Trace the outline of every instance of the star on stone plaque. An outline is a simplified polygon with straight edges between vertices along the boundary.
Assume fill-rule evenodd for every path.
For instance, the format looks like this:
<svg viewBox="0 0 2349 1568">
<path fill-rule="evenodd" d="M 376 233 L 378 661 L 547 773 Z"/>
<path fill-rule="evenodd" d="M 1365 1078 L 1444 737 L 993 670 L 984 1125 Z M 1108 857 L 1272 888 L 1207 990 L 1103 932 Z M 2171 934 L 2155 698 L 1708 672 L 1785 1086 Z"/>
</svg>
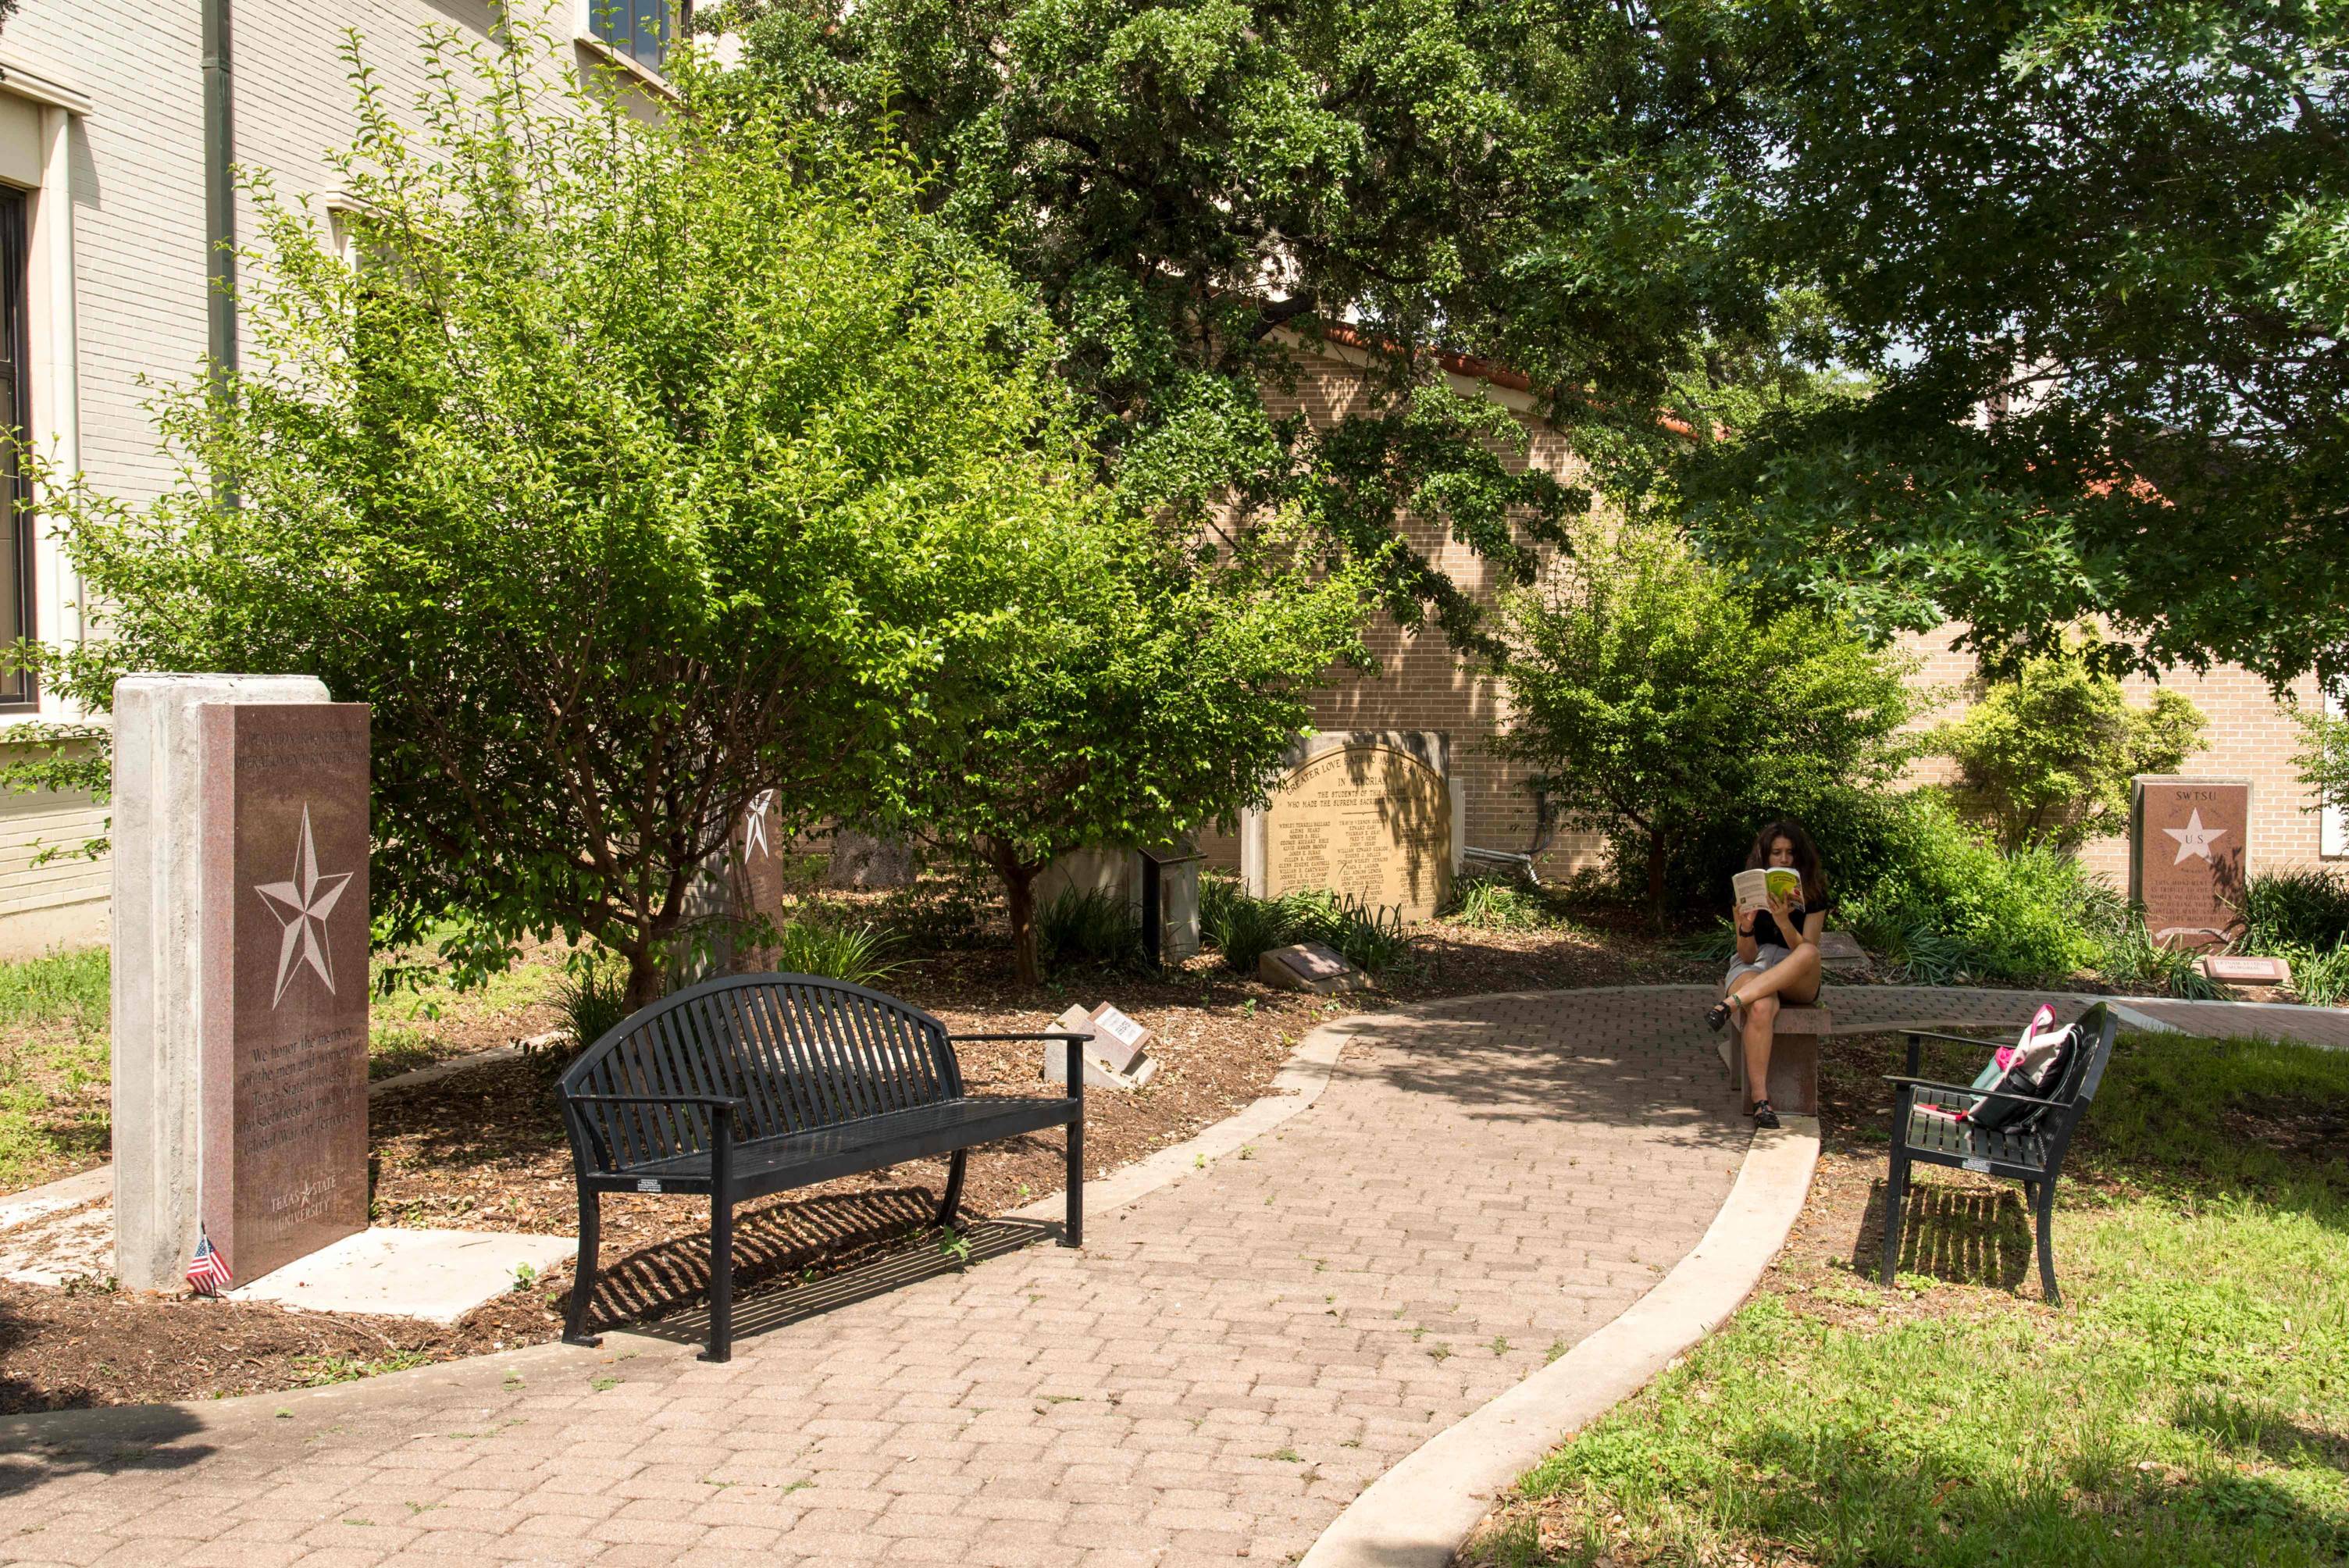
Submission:
<svg viewBox="0 0 2349 1568">
<path fill-rule="evenodd" d="M 746 821 L 744 856 L 747 861 L 753 851 L 763 855 L 772 853 L 768 840 L 768 817 L 776 791 L 771 789 L 761 792 L 751 799 Z"/>
<path fill-rule="evenodd" d="M 314 970 L 332 995 L 336 987 L 325 924 L 355 872 L 320 875 L 308 806 L 305 801 L 293 877 L 288 881 L 255 886 L 284 931 L 272 1008 L 281 1002 L 300 962 Z"/>
<path fill-rule="evenodd" d="M 2228 830 L 2222 827 L 2207 829 L 2200 823 L 2199 809 L 2191 813 L 2188 826 L 2182 829 L 2162 829 L 2164 832 L 2177 841 L 2179 846 L 2173 863 L 2181 863 L 2190 856 L 2197 856 L 2208 861 L 2211 859 L 2210 849 L 2212 844 Z"/>
</svg>

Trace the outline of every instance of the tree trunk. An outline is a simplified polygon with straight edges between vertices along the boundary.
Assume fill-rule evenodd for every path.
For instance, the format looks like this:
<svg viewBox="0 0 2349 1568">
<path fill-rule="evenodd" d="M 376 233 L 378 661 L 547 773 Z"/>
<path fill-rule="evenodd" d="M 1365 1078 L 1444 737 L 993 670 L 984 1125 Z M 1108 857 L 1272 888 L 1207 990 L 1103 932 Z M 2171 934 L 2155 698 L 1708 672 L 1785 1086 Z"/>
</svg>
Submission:
<svg viewBox="0 0 2349 1568">
<path fill-rule="evenodd" d="M 1018 979 L 1022 985 L 1033 986 L 1041 983 L 1035 916 L 1032 882 L 1040 868 L 1022 865 L 1008 852 L 999 852 L 995 858 L 996 868 L 1004 886 L 1007 913 L 1012 934 Z"/>
<path fill-rule="evenodd" d="M 659 999 L 664 993 L 666 978 L 663 965 L 656 960 L 650 944 L 637 944 L 621 949 L 627 961 L 626 1004 L 632 1013 L 649 1006 Z"/>
<path fill-rule="evenodd" d="M 1649 835 L 1648 872 L 1648 893 L 1651 923 L 1659 934 L 1666 929 L 1666 879 L 1667 859 L 1665 837 L 1660 829 L 1651 828 Z"/>
</svg>

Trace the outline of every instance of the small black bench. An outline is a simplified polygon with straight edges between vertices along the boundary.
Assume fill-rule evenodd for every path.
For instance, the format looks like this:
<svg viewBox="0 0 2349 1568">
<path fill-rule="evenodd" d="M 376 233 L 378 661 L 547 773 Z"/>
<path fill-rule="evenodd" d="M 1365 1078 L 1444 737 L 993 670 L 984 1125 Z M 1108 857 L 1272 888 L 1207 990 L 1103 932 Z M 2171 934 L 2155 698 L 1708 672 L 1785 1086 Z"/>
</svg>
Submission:
<svg viewBox="0 0 2349 1568">
<path fill-rule="evenodd" d="M 936 1223 L 950 1225 L 958 1208 L 969 1147 L 1060 1125 L 1067 1129 L 1066 1247 L 1082 1243 L 1082 1072 L 1070 1073 L 1065 1094 L 1030 1099 L 966 1094 L 953 1041 L 1080 1040 L 1063 1033 L 949 1036 L 939 1020 L 904 1002 L 854 985 L 800 975 L 763 974 L 719 978 L 688 987 L 632 1016 L 592 1045 L 561 1076 L 557 1088 L 574 1155 L 580 1206 L 579 1259 L 563 1337 L 571 1345 L 597 1345 L 586 1327 L 596 1279 L 601 1195 L 607 1191 L 709 1195 L 711 1220 L 710 1330 L 705 1359 L 725 1362 L 730 1356 L 732 1209 L 743 1201 L 946 1152 L 952 1158 Z"/>
<path fill-rule="evenodd" d="M 1922 1040 L 1930 1039 L 1963 1044 L 1994 1053 L 2002 1043 L 1925 1031 L 1907 1032 L 1907 1074 L 1887 1076 L 1900 1090 L 1892 1120 L 1881 1270 L 1883 1284 L 1896 1283 L 1902 1217 L 1910 1165 L 1920 1163 L 1946 1166 L 2020 1181 L 2033 1212 L 2039 1267 L 2044 1295 L 2049 1304 L 2060 1304 L 2052 1250 L 2053 1191 L 2072 1134 L 2100 1086 L 2117 1033 L 2117 1018 L 2104 1003 L 2088 1008 L 2075 1024 L 2080 1043 L 2070 1052 L 2057 1082 L 2044 1099 L 2014 1094 L 1998 1097 L 2040 1108 L 2027 1124 L 2010 1129 L 1986 1129 L 1926 1113 L 1926 1107 L 1951 1111 L 1968 1109 L 1985 1098 L 1980 1090 L 1920 1078 Z"/>
</svg>

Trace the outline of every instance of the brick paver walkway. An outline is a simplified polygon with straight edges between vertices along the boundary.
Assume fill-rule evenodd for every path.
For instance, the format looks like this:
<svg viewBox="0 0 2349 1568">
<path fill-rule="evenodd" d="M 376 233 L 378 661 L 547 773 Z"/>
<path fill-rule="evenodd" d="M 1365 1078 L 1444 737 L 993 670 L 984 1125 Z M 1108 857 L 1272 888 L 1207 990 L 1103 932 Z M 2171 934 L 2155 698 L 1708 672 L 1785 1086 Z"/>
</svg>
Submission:
<svg viewBox="0 0 2349 1568">
<path fill-rule="evenodd" d="M 430 1554 L 489 1563 L 862 1562 L 1048 1564 L 1279 1563 L 1299 1553 L 1371 1478 L 1630 1305 L 1698 1240 L 1728 1191 L 1747 1140 L 1698 1021 L 1696 991 L 1546 995 L 1417 1007 L 1350 1040 L 1319 1100 L 1246 1150 L 1093 1220 L 1081 1253 L 999 1226 L 967 1272 L 909 1263 L 826 1312 L 786 1291 L 744 1314 L 735 1360 L 723 1367 L 615 1335 L 601 1352 L 543 1352 L 511 1387 L 480 1367 L 327 1401 L 249 1407 L 144 1452 L 109 1459 L 57 1449 L 0 1463 L 0 1561 L 365 1563 Z"/>
<path fill-rule="evenodd" d="M 409 1376 L 326 1398 L 244 1401 L 127 1439 L 93 1432 L 0 1460 L 0 1562 L 369 1564 L 393 1561 L 1181 1565 L 1292 1560 L 1373 1476 L 1627 1307 L 1699 1239 L 1729 1189 L 1747 1140 L 1698 1018 L 1702 988 L 1660 987 L 1478 1000 L 1412 1008 L 1353 1037 L 1319 1101 L 1248 1148 L 1089 1223 L 1088 1247 L 1075 1253 L 1016 1223 L 988 1227 L 968 1270 L 915 1258 L 751 1304 L 730 1366 L 706 1367 L 669 1344 L 614 1335 L 600 1353 L 552 1347 Z M 1985 1026 L 2018 1023 L 2035 998 L 2014 993 L 1842 987 L 1833 998 L 1843 1030 L 1931 1020 Z"/>
</svg>

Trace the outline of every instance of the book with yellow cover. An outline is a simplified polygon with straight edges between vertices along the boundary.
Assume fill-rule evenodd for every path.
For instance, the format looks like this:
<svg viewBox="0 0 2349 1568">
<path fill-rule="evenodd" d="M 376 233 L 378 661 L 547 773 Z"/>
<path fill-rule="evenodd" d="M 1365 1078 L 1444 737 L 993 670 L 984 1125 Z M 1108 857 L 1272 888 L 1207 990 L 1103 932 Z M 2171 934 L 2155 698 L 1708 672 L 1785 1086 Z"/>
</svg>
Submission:
<svg viewBox="0 0 2349 1568">
<path fill-rule="evenodd" d="M 1735 908 L 1738 913 L 1766 910 L 1774 895 L 1792 903 L 1801 898 L 1800 874 L 1788 867 L 1741 871 L 1733 879 Z"/>
</svg>

